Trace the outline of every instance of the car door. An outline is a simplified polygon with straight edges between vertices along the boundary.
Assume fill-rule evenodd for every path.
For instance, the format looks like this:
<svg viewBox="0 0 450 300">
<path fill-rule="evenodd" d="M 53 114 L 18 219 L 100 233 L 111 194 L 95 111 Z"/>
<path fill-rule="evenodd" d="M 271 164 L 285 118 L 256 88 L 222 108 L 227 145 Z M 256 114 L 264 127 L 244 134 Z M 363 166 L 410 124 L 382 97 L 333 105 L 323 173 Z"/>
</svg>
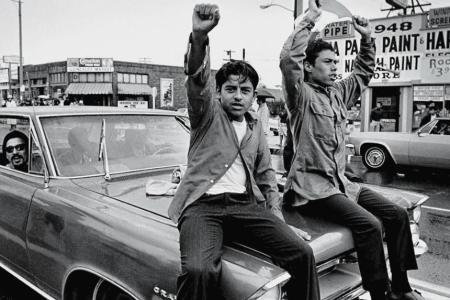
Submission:
<svg viewBox="0 0 450 300">
<path fill-rule="evenodd" d="M 0 140 L 2 147 L 0 155 L 1 159 L 0 172 L 0 262 L 22 275 L 22 276 L 30 278 L 27 272 L 29 265 L 27 252 L 26 235 L 25 231 L 32 197 L 35 191 L 38 187 L 42 187 L 43 179 L 40 175 L 30 173 L 29 167 L 22 171 L 14 168 L 10 163 L 13 152 L 5 146 L 11 138 L 10 132 L 19 132 L 26 137 L 27 161 L 30 161 L 29 151 L 31 143 L 30 138 L 30 118 L 26 116 L 4 116 L 0 115 Z M 10 156 L 5 155 L 10 152 Z"/>
<path fill-rule="evenodd" d="M 409 149 L 410 160 L 412 165 L 427 167 L 444 168 L 450 169 L 450 135 L 446 134 L 447 132 L 444 127 L 444 125 L 449 126 L 449 120 L 438 119 L 434 122 L 429 124 L 431 126 L 426 126 L 422 128 L 421 132 L 412 137 Z"/>
</svg>

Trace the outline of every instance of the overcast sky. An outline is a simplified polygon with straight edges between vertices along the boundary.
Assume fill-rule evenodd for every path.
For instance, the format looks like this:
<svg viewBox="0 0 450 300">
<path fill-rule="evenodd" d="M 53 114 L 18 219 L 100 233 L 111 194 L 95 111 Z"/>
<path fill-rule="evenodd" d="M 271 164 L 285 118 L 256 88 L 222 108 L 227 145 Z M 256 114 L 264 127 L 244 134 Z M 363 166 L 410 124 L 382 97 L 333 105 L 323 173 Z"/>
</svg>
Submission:
<svg viewBox="0 0 450 300">
<path fill-rule="evenodd" d="M 65 60 L 69 57 L 111 57 L 116 60 L 121 60 L 138 62 L 144 59 L 152 63 L 178 66 L 182 65 L 188 35 L 191 29 L 192 7 L 203 1 L 185 0 L 24 0 L 22 7 L 23 29 L 23 55 L 26 64 L 34 64 Z M 211 34 L 211 48 L 212 68 L 219 68 L 226 57 L 225 49 L 234 51 L 232 58 L 242 58 L 242 48 L 246 48 L 246 58 L 255 66 L 266 86 L 273 87 L 280 84 L 281 76 L 278 67 L 278 57 L 283 42 L 293 28 L 293 14 L 279 7 L 260 9 L 259 5 L 270 3 L 272 0 L 208 0 L 218 4 L 221 12 L 221 21 Z M 10 0 L 0 0 L 0 56 L 5 55 L 19 54 L 18 4 Z M 385 17 L 388 13 L 379 11 L 387 6 L 383 0 L 340 0 L 352 13 L 370 18 Z M 450 6 L 449 0 L 430 0 L 431 5 L 425 9 Z M 294 0 L 275 0 L 274 2 L 293 9 Z M 308 6 L 305 0 L 304 7 Z"/>
</svg>

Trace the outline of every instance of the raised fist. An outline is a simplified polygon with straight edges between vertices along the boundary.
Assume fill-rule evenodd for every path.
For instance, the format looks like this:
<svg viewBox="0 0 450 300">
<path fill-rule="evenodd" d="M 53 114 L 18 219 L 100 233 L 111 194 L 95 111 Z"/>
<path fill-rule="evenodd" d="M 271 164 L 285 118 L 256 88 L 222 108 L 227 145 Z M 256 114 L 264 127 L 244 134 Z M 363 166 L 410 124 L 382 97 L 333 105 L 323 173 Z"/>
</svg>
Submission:
<svg viewBox="0 0 450 300">
<path fill-rule="evenodd" d="M 197 4 L 194 8 L 192 19 L 193 24 L 193 28 L 192 30 L 194 34 L 199 34 L 206 35 L 218 24 L 220 17 L 219 9 L 217 5 L 213 4 Z"/>
</svg>

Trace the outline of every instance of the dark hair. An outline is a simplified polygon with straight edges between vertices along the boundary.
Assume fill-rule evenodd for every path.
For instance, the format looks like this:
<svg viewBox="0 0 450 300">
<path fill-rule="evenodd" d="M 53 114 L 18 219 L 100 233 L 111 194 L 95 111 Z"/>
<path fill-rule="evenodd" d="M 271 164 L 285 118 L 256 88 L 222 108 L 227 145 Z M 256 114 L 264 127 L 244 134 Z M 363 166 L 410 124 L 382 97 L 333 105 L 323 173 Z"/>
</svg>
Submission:
<svg viewBox="0 0 450 300">
<path fill-rule="evenodd" d="M 222 86 L 228 79 L 229 75 L 238 75 L 242 77 L 241 82 L 245 81 L 249 79 L 253 86 L 255 91 L 259 81 L 259 75 L 254 68 L 248 63 L 244 61 L 240 60 L 234 60 L 229 62 L 228 62 L 221 67 L 216 74 L 215 78 L 216 82 L 216 90 L 220 90 Z"/>
<path fill-rule="evenodd" d="M 321 39 L 316 39 L 318 40 L 311 41 L 308 45 L 305 51 L 306 56 L 305 61 L 309 62 L 310 64 L 314 66 L 316 58 L 317 58 L 320 52 L 326 50 L 330 50 L 334 52 L 333 46 L 329 43 Z"/>
<path fill-rule="evenodd" d="M 6 145 L 9 140 L 13 138 L 20 138 L 25 142 L 27 149 L 28 147 L 28 137 L 22 132 L 15 130 L 14 130 L 10 132 L 4 137 L 2 147 L 2 155 L 1 160 L 2 158 L 2 163 L 7 161 L 6 158 Z"/>
</svg>

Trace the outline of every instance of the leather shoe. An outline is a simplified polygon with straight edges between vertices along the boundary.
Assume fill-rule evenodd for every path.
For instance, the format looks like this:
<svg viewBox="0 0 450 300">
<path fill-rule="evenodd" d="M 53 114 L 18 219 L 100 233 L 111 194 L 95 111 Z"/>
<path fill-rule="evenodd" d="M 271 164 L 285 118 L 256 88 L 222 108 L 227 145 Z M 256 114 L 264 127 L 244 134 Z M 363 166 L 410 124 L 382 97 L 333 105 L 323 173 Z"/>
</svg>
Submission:
<svg viewBox="0 0 450 300">
<path fill-rule="evenodd" d="M 415 290 L 412 291 L 404 293 L 400 293 L 398 294 L 394 292 L 389 292 L 386 297 L 386 300 L 425 300 L 425 299 L 419 291 Z"/>
</svg>

